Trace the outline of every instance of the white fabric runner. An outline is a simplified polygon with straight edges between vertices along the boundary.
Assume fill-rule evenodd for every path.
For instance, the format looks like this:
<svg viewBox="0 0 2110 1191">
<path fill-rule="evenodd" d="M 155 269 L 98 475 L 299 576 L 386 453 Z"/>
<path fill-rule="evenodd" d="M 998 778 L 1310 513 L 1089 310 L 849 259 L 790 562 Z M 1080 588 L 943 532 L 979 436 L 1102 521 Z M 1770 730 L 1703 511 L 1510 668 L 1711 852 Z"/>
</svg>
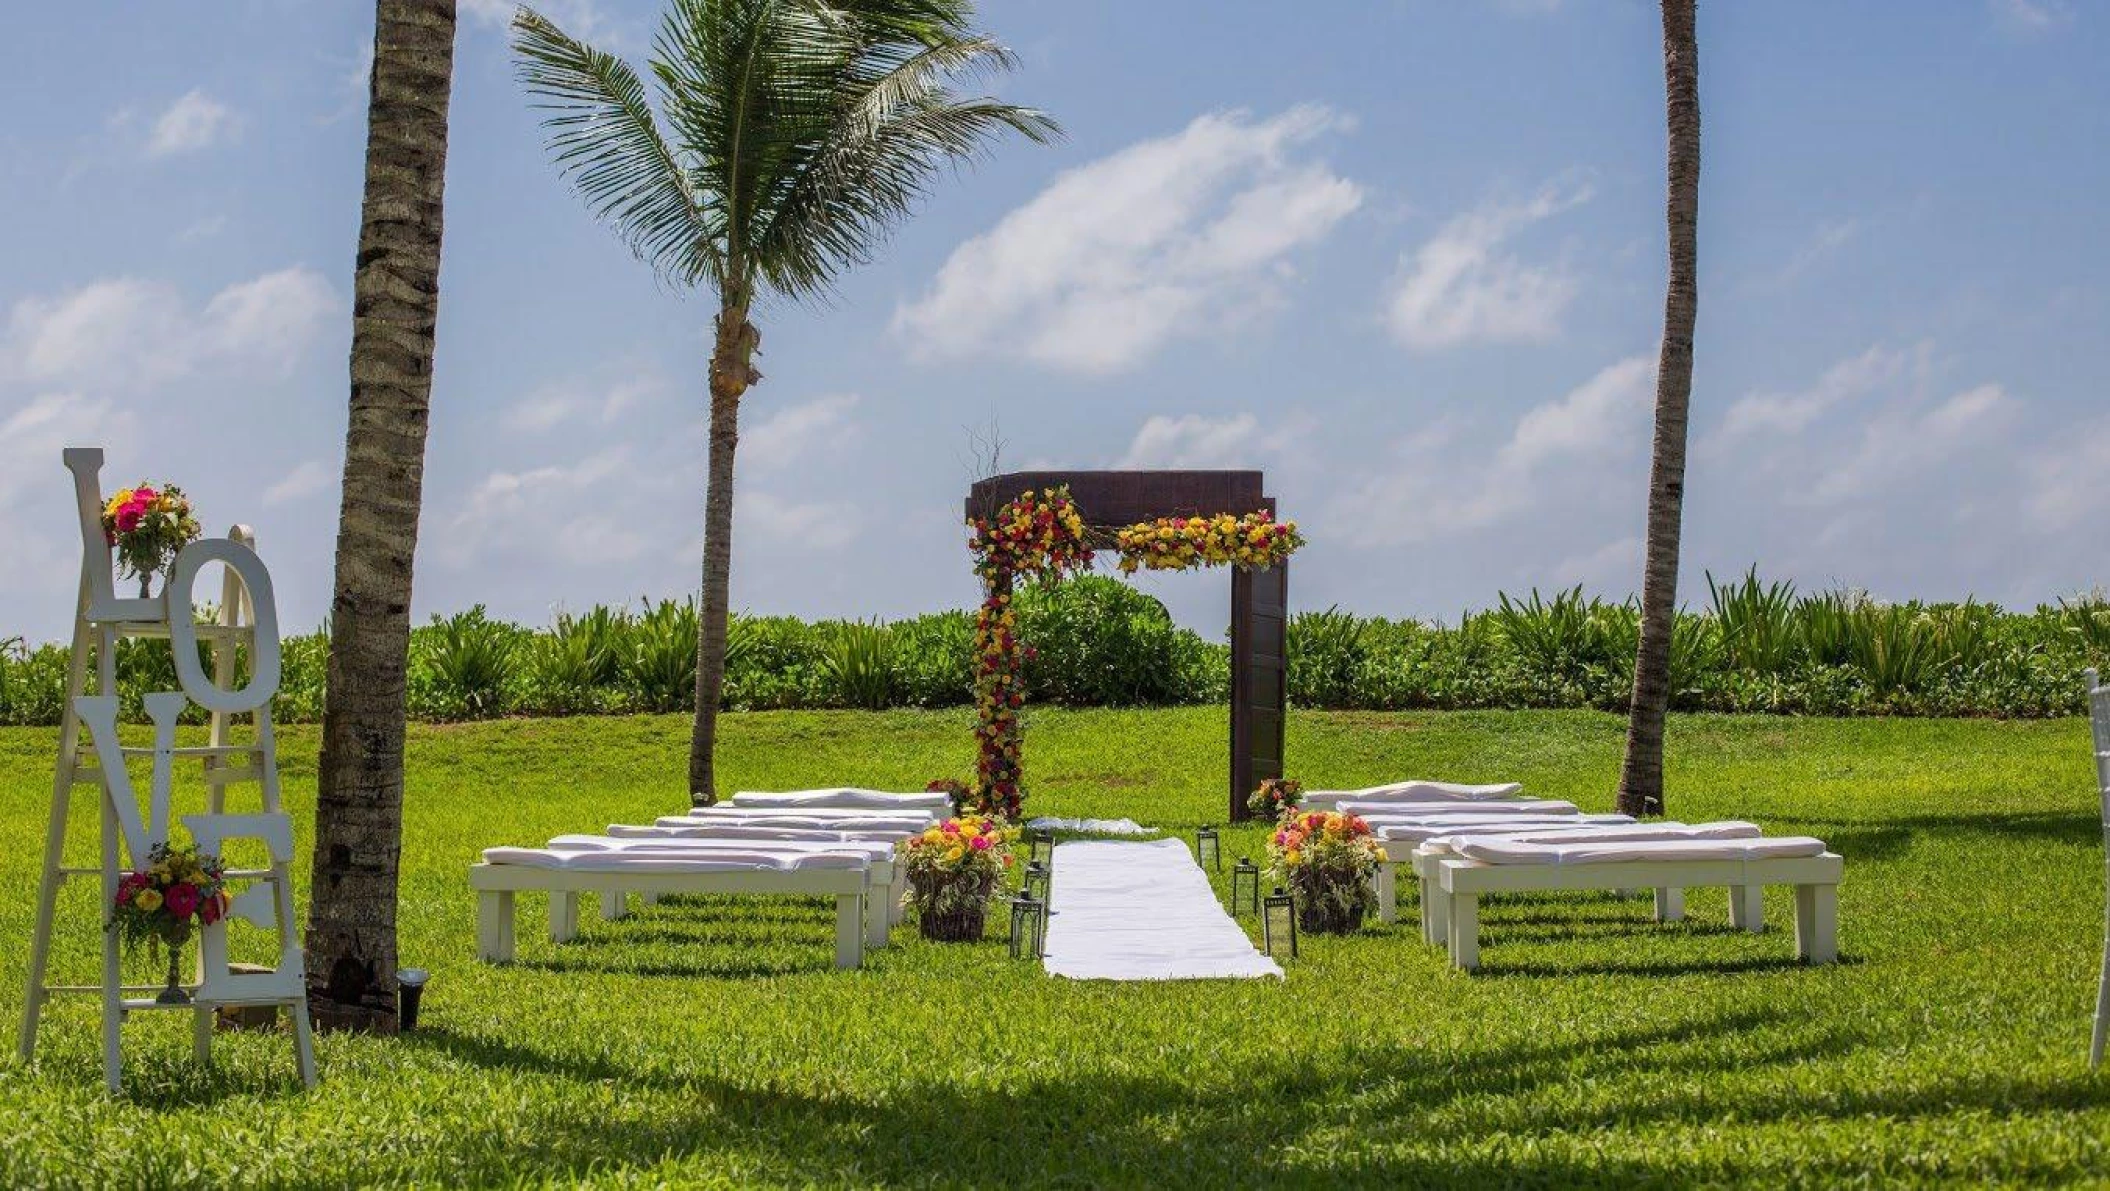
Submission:
<svg viewBox="0 0 2110 1191">
<path fill-rule="evenodd" d="M 1045 943 L 1045 967 L 1048 974 L 1076 979 L 1145 980 L 1282 977 L 1281 967 L 1255 949 L 1245 932 L 1222 908 L 1209 882 L 1180 839 L 1143 842 L 1075 841 L 1059 844 L 1054 850 L 1049 922 Z"/>
<path fill-rule="evenodd" d="M 1055 830 L 1114 835 L 1136 836 L 1155 834 L 1157 829 L 1143 827 L 1131 819 L 1072 819 L 1053 817 L 1040 817 L 1029 821 L 1027 825 L 1030 829 Z"/>
</svg>

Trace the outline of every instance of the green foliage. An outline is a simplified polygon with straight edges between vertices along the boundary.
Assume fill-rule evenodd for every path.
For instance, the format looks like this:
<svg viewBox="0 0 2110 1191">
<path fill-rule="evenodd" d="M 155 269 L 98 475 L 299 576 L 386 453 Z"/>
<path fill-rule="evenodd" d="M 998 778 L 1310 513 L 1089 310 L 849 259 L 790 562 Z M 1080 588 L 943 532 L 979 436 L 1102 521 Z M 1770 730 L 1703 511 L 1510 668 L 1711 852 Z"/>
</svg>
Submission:
<svg viewBox="0 0 2110 1191">
<path fill-rule="evenodd" d="M 2110 1171 L 2110 1081 L 2084 1064 L 2102 924 L 2102 863 L 2084 724 L 1693 716 L 1677 723 L 1667 756 L 1674 813 L 1823 837 L 1848 858 L 1838 909 L 1843 964 L 1811 970 L 1792 961 L 1791 895 L 1768 889 L 1763 935 L 1730 931 L 1721 890 L 1691 889 L 1686 923 L 1652 924 L 1647 905 L 1593 894 L 1489 897 L 1481 905 L 1486 970 L 1462 978 L 1417 937 L 1412 882 L 1402 882 L 1402 925 L 1304 940 L 1279 981 L 1076 982 L 1007 958 L 1000 913 L 980 945 L 924 943 L 906 926 L 856 974 L 831 971 L 833 907 L 813 898 L 671 898 L 618 923 L 587 913 L 574 943 L 547 942 L 544 897 L 522 896 L 518 963 L 479 964 L 465 870 L 481 850 L 680 811 L 687 728 L 676 716 L 413 725 L 409 739 L 400 928 L 403 963 L 431 968 L 418 1031 L 395 1038 L 319 1035 L 320 1090 L 299 1091 L 284 1031 L 220 1033 L 210 1067 L 194 1062 L 189 1014 L 134 1013 L 124 1026 L 125 1095 L 103 1095 L 93 1000 L 58 998 L 46 1010 L 35 1065 L 0 1083 L 0 1186 L 32 1188 L 271 1186 L 1074 1187 L 2089 1187 Z M 1568 712 L 1294 714 L 1290 764 L 1313 787 L 1361 786 L 1413 773 L 1523 782 L 1531 793 L 1609 810 L 1623 743 L 1618 715 Z M 1032 806 L 1063 817 L 1129 817 L 1166 827 L 1224 821 L 1223 711 L 1212 706 L 1138 711 L 1040 709 L 1031 730 Z M 718 764 L 728 786 L 781 790 L 846 782 L 909 790 L 972 759 L 958 710 L 731 715 Z M 0 729 L 0 832 L 21 843 L 0 854 L 0 939 L 29 938 L 55 739 L 49 729 Z M 287 809 L 295 816 L 295 896 L 307 894 L 317 730 L 297 725 L 280 734 Z M 104 937 L 91 884 L 62 894 L 55 978 L 92 982 Z M 27 946 L 0 947 L 0 1020 L 20 1014 Z M 1225 871 L 1207 875 L 1227 897 L 1231 857 L 1264 855 L 1260 829 L 1224 829 Z M 150 956 L 125 959 L 128 980 L 155 982 Z"/>
<path fill-rule="evenodd" d="M 1845 589 L 1802 595 L 1750 572 L 1730 584 L 1709 580 L 1709 607 L 1678 613 L 1671 644 L 1672 707 L 1681 710 L 1823 714 L 2048 716 L 2082 711 L 2079 673 L 2087 665 L 2110 668 L 2110 605 L 2098 595 L 2016 613 L 1985 602 L 1885 605 Z M 1443 624 L 1358 616 L 1338 608 L 1300 612 L 1286 625 L 1289 697 L 1295 706 L 1371 710 L 1583 707 L 1620 711 L 1628 702 L 1638 630 L 1637 607 L 1567 591 L 1498 597 L 1496 607 Z M 492 621 L 479 609 L 414 630 L 410 672 L 411 714 L 430 719 L 687 710 L 693 706 L 697 619 L 693 600 L 664 600 L 631 610 L 597 606 L 538 631 Z M 738 710 L 962 706 L 971 692 L 972 613 L 954 609 L 894 622 L 807 622 L 784 616 L 733 615 L 729 622 L 724 706 Z M 1111 577 L 1090 575 L 1019 593 L 1020 631 L 1035 654 L 1026 667 L 1031 698 L 1037 705 L 1116 706 L 1223 703 L 1230 687 L 1228 646 L 1175 625 L 1160 602 Z M 18 642 L 0 651 L 0 723 L 47 724 L 57 721 L 66 663 L 63 646 L 27 650 Z M 321 715 L 328 636 L 287 637 L 278 718 L 285 723 Z M 141 639 L 120 645 L 120 683 L 127 715 L 136 718 L 140 693 L 176 688 L 167 642 Z"/>
</svg>

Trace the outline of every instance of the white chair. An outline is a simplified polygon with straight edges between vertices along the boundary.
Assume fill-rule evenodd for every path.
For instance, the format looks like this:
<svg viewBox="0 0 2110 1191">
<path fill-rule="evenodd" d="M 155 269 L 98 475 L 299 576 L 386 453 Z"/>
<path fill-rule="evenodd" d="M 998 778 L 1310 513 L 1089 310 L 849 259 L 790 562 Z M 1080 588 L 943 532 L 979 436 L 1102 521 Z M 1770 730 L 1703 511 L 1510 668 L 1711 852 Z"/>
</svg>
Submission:
<svg viewBox="0 0 2110 1191">
<path fill-rule="evenodd" d="M 2099 984 L 2090 1054 L 2090 1068 L 2100 1066 L 2105 1053 L 2106 1037 L 2110 1037 L 2110 687 L 2101 686 L 2096 670 L 2084 672 L 2089 696 L 2093 743 L 2098 780 L 2105 847 L 2106 876 L 2105 931 L 2104 954 Z"/>
</svg>

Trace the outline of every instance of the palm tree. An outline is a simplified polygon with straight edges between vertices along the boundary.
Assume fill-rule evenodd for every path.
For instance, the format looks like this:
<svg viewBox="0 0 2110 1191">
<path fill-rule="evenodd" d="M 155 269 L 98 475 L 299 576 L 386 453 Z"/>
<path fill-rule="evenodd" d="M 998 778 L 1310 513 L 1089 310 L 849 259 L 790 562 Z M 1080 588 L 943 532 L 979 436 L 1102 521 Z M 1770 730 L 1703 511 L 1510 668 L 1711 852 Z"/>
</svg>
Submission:
<svg viewBox="0 0 2110 1191">
<path fill-rule="evenodd" d="M 656 111 L 636 73 L 620 58 L 579 41 L 536 12 L 521 8 L 513 25 L 519 78 L 546 111 L 551 154 L 597 217 L 613 225 L 637 257 L 673 287 L 709 286 L 718 300 L 709 370 L 709 456 L 689 790 L 694 801 L 715 799 L 713 757 L 724 667 L 738 419 L 742 395 L 762 377 L 753 366 L 760 336 L 749 315 L 770 292 L 795 300 L 825 292 L 841 269 L 867 261 L 886 232 L 909 212 L 943 168 L 977 157 L 1005 129 L 1042 143 L 1059 131 L 1041 112 L 955 92 L 958 79 L 1011 66 L 1010 52 L 974 30 L 972 0 L 671 0 L 649 63 L 659 92 Z"/>
<path fill-rule="evenodd" d="M 409 613 L 437 315 L 445 165 L 456 14 L 454 0 L 377 0 L 361 228 L 357 248 L 349 415 L 331 619 L 310 910 L 305 941 L 311 1006 L 320 1024 L 392 1033 L 395 1025 L 397 877 L 401 834 Z"/>
<path fill-rule="evenodd" d="M 1662 0 L 1663 45 L 1667 100 L 1668 162 L 1667 218 L 1669 267 L 1663 334 L 1659 360 L 1640 625 L 1626 750 L 1618 799 L 1619 810 L 1629 814 L 1660 813 L 1663 808 L 1663 757 L 1665 720 L 1670 696 L 1670 655 L 1676 616 L 1676 590 L 1697 300 L 1696 235 L 1700 155 L 1700 125 L 1695 0 Z"/>
</svg>

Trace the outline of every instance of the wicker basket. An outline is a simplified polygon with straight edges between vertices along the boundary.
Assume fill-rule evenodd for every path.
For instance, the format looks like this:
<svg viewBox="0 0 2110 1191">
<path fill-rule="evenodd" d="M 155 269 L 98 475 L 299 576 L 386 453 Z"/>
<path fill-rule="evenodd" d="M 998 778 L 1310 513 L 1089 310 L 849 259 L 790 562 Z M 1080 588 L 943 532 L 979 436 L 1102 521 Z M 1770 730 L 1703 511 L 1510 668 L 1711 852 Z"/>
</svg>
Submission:
<svg viewBox="0 0 2110 1191">
<path fill-rule="evenodd" d="M 923 938 L 945 942 L 974 942 L 983 938 L 987 912 L 994 891 L 995 881 L 968 882 L 955 880 L 944 884 L 913 883 L 914 901 L 918 908 L 919 930 Z M 936 909 L 941 902 L 948 908 Z"/>
<path fill-rule="evenodd" d="M 1360 885 L 1352 879 L 1324 876 L 1310 882 L 1310 887 L 1297 889 L 1298 927 L 1303 933 L 1341 935 L 1353 933 L 1361 929 L 1368 897 L 1354 896 L 1345 899 L 1321 896 L 1343 885 Z M 1365 891 L 1359 888 L 1348 892 L 1360 894 Z"/>
</svg>

